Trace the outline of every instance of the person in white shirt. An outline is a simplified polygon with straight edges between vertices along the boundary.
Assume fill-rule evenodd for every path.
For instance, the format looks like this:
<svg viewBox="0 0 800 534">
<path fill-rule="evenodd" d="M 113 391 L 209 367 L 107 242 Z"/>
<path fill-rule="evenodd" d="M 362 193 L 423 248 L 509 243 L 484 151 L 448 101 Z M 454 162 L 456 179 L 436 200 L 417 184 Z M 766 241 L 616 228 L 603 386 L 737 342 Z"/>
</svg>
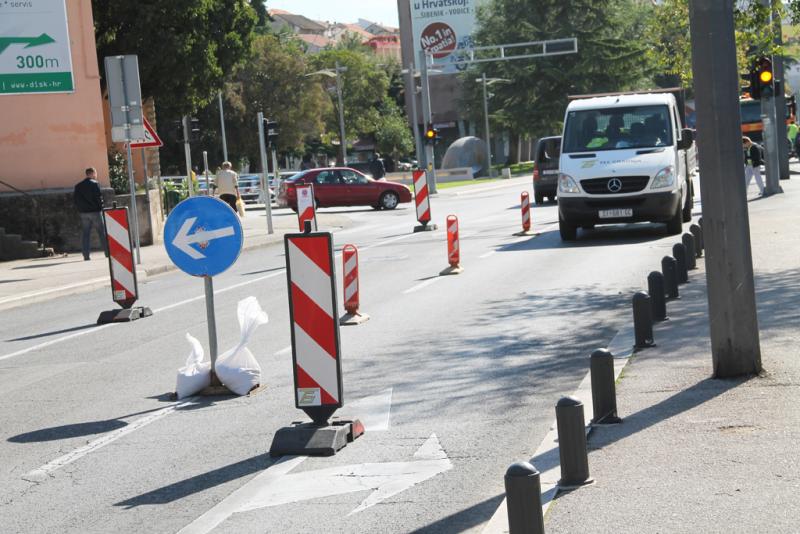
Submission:
<svg viewBox="0 0 800 534">
<path fill-rule="evenodd" d="M 216 176 L 216 190 L 220 199 L 224 201 L 236 212 L 236 202 L 239 197 L 238 181 L 239 177 L 237 173 L 232 170 L 232 164 L 226 160 L 222 165 Z"/>
</svg>

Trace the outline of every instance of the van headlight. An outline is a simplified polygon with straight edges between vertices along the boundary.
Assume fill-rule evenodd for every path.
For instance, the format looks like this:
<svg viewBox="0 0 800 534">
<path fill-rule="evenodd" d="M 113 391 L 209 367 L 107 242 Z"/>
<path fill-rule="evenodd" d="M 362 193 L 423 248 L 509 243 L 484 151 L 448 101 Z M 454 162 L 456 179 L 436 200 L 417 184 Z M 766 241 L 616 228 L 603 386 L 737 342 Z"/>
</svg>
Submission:
<svg viewBox="0 0 800 534">
<path fill-rule="evenodd" d="M 571 193 L 575 194 L 580 193 L 579 187 L 574 179 L 570 176 L 566 174 L 560 173 L 559 176 L 558 187 L 559 193 Z"/>
<path fill-rule="evenodd" d="M 652 189 L 664 188 L 673 186 L 675 182 L 675 170 L 673 166 L 668 166 L 657 173 L 652 183 L 651 188 Z"/>
</svg>

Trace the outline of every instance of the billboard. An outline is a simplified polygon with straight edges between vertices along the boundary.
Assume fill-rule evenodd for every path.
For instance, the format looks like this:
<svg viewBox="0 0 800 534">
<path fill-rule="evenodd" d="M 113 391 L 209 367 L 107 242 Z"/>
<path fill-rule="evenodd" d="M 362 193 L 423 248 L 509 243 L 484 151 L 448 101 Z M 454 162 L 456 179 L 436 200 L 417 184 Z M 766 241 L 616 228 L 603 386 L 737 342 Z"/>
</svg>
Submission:
<svg viewBox="0 0 800 534">
<path fill-rule="evenodd" d="M 66 7 L 66 0 L 19 0 L 15 1 L 0 1 L 0 94 L 63 93 L 74 92 L 74 87 Z"/>
<path fill-rule="evenodd" d="M 425 50 L 433 54 L 434 62 L 438 65 L 444 65 L 441 69 L 446 73 L 455 73 L 466 68 L 466 65 L 455 65 L 450 62 L 459 60 L 459 50 L 473 47 L 472 34 L 476 26 L 477 6 L 485 0 L 410 0 L 411 8 L 412 34 L 414 44 L 415 62 L 418 61 L 420 51 Z"/>
</svg>

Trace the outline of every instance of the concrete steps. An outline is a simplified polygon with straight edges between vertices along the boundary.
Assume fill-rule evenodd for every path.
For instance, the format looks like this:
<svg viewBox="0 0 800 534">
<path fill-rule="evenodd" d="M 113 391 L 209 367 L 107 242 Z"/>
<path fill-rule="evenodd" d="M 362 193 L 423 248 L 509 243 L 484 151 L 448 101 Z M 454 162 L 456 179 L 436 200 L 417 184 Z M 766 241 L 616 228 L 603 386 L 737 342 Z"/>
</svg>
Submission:
<svg viewBox="0 0 800 534">
<path fill-rule="evenodd" d="M 53 255 L 52 249 L 47 249 L 43 250 L 39 247 L 39 243 L 35 241 L 23 240 L 21 235 L 17 234 L 7 234 L 3 228 L 0 228 L 0 261 L 4 261 L 33 258 Z"/>
</svg>

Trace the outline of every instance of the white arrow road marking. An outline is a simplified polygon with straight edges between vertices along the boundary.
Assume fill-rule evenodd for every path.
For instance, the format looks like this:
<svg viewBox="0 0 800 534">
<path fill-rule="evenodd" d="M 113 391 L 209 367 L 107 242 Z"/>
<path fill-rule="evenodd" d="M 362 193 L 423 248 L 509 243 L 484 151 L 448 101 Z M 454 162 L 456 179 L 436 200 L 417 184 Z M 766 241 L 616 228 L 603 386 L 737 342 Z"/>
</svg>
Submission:
<svg viewBox="0 0 800 534">
<path fill-rule="evenodd" d="M 417 451 L 411 461 L 403 462 L 370 463 L 342 466 L 291 474 L 291 470 L 306 457 L 287 457 L 254 478 L 216 506 L 179 532 L 179 534 L 207 534 L 233 514 L 308 500 L 369 490 L 374 490 L 363 502 L 348 515 L 355 514 L 452 468 L 452 464 L 436 437 L 433 433 Z"/>
<path fill-rule="evenodd" d="M 363 398 L 347 405 L 342 409 L 342 413 L 348 416 L 357 417 L 364 425 L 366 430 L 370 432 L 383 431 L 387 431 L 390 426 L 390 417 L 393 388 L 388 388 L 378 394 Z"/>
<path fill-rule="evenodd" d="M 189 234 L 197 218 L 191 217 L 185 220 L 178 233 L 172 243 L 176 247 L 194 259 L 204 259 L 206 256 L 190 245 L 198 243 L 206 243 L 215 239 L 232 236 L 235 235 L 234 227 L 231 226 L 214 230 L 200 230 L 189 236 Z"/>
</svg>

